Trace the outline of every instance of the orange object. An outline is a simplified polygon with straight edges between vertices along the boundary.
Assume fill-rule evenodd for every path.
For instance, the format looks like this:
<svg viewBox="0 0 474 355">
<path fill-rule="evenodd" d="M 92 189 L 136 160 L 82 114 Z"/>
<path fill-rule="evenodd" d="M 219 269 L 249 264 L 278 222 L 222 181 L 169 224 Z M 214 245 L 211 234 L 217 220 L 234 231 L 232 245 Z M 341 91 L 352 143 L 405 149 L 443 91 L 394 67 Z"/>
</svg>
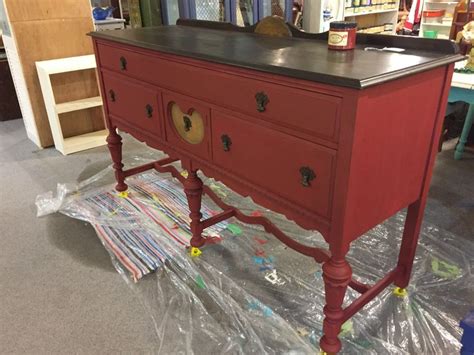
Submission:
<svg viewBox="0 0 474 355">
<path fill-rule="evenodd" d="M 423 17 L 443 17 L 445 14 L 446 10 L 442 9 L 444 10 L 429 10 L 423 11 Z"/>
</svg>

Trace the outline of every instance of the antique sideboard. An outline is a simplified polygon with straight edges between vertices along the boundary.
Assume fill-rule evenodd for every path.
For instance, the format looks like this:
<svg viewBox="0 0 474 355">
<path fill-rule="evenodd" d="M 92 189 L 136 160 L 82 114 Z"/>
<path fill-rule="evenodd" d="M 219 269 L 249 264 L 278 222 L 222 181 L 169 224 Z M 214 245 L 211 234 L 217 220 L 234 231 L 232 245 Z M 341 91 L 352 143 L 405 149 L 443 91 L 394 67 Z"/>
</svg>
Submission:
<svg viewBox="0 0 474 355">
<path fill-rule="evenodd" d="M 233 216 L 247 223 L 261 224 L 289 247 L 322 263 L 326 296 L 325 317 L 320 345 L 325 352 L 336 353 L 342 348 L 338 336 L 342 324 L 392 283 L 403 290 L 409 281 L 448 95 L 454 62 L 461 59 L 456 46 L 449 41 L 358 34 L 356 50 L 334 51 L 327 49 L 327 34 L 313 35 L 301 32 L 289 25 L 265 21 L 248 28 L 201 21 L 179 20 L 177 26 L 92 33 L 109 132 L 107 140 L 114 165 L 118 192 L 127 190 L 126 177 L 150 169 L 171 173 L 183 183 L 189 204 L 193 247 L 202 247 L 207 240 L 201 234 L 205 228 Z M 372 228 L 405 207 L 408 209 L 399 258 L 391 271 L 374 285 L 363 284 L 352 277 L 351 268 L 345 258 L 351 243 Z M 328 245 L 328 250 L 307 246 L 289 238 L 263 216 L 249 216 L 223 202 L 198 176 L 198 171 L 221 181 L 241 195 L 250 196 L 259 204 L 283 214 L 304 228 L 320 230 Z M 168 158 L 125 171 L 122 161 L 122 144 L 117 129 L 128 133 L 151 147 L 167 152 Z M 203 191 L 224 210 L 219 214 L 203 221 L 200 211 Z M 361 297 L 344 307 L 343 302 L 347 286 L 359 292 Z M 184 178 L 170 163 L 179 160 L 189 175 Z M 403 52 L 380 51 L 385 47 L 403 48 Z"/>
</svg>

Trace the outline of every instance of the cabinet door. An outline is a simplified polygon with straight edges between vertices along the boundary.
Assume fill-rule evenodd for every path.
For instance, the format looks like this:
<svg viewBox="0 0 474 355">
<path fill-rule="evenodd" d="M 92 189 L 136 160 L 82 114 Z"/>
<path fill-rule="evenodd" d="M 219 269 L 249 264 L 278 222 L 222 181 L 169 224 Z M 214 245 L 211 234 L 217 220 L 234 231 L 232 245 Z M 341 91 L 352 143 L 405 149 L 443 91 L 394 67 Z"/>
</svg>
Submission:
<svg viewBox="0 0 474 355">
<path fill-rule="evenodd" d="M 161 136 L 161 127 L 162 123 L 161 114 L 160 96 L 157 90 L 134 83 L 129 79 L 111 74 L 103 73 L 103 78 L 105 89 L 104 96 L 105 94 L 108 110 L 110 115 L 119 119 L 132 126 L 142 130 L 148 134 L 152 133 Z"/>
<path fill-rule="evenodd" d="M 246 180 L 291 202 L 325 218 L 329 218 L 336 156 L 336 151 L 322 146 L 239 119 L 218 111 L 212 111 L 212 149 L 214 162 L 220 167 L 230 172 L 239 178 Z"/>
<path fill-rule="evenodd" d="M 209 123 L 210 109 L 201 102 L 192 99 L 176 93 L 163 93 L 166 134 L 166 140 L 176 148 L 187 152 L 191 154 L 205 158 L 210 158 L 210 125 Z"/>
</svg>

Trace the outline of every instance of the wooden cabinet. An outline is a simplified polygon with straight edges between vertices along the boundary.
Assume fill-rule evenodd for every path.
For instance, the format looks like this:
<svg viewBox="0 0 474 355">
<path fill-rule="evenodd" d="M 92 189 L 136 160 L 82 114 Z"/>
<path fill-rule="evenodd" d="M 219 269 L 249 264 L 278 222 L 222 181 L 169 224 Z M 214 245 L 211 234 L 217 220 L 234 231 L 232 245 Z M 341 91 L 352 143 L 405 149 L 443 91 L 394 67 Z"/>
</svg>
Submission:
<svg viewBox="0 0 474 355">
<path fill-rule="evenodd" d="M 113 74 L 105 74 L 104 77 L 105 96 L 110 114 L 115 116 L 117 119 L 126 121 L 140 129 L 148 133 L 152 133 L 158 136 L 162 136 L 162 108 L 160 104 L 160 92 L 154 88 L 141 85 L 130 80 L 125 80 Z"/>
<path fill-rule="evenodd" d="M 202 230 L 233 215 L 246 223 L 260 224 L 289 247 L 322 263 L 326 296 L 325 317 L 320 348 L 329 353 L 337 352 L 342 348 L 338 337 L 342 324 L 390 284 L 405 288 L 409 281 L 453 70 L 453 63 L 461 58 L 452 42 L 447 41 L 381 36 L 357 35 L 357 49 L 344 53 L 328 50 L 326 37 L 289 30 L 296 38 L 271 38 L 251 33 L 253 28 L 235 28 L 231 25 L 194 21 L 179 21 L 181 25 L 150 29 L 93 34 L 104 96 L 107 106 L 109 135 L 107 140 L 114 164 L 118 192 L 127 190 L 126 177 L 152 168 L 171 173 L 183 183 L 190 210 L 191 246 L 199 247 L 206 243 Z M 353 241 L 406 206 L 408 210 L 398 263 L 394 260 L 394 269 L 373 285 L 362 284 L 353 278 L 351 268 L 345 257 Z M 316 229 L 323 234 L 329 250 L 304 245 L 286 235 L 263 216 L 248 216 L 223 201 L 200 180 L 198 170 L 222 182 L 243 196 L 250 196 L 255 202 L 284 215 L 306 229 Z M 165 151 L 171 158 L 124 170 L 121 160 L 121 139 L 116 129 L 124 130 L 152 147 Z M 203 190 L 224 211 L 203 221 L 200 207 Z M 163 100 L 155 101 L 163 115 L 144 118 L 144 106 L 160 93 Z M 344 294 L 349 286 L 362 295 L 343 309 Z M 403 47 L 407 53 L 364 51 L 364 47 Z M 189 175 L 185 178 L 172 166 L 163 166 L 179 159 Z"/>
</svg>

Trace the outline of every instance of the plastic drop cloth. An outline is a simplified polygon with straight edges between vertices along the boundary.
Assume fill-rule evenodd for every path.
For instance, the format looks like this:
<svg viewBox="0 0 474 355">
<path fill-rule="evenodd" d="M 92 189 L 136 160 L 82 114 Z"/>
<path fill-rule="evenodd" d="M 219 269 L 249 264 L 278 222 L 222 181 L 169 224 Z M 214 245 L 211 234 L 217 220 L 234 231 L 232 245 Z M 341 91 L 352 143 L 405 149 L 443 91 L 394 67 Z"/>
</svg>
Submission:
<svg viewBox="0 0 474 355">
<path fill-rule="evenodd" d="M 37 197 L 38 216 L 58 212 L 89 222 L 94 225 L 131 229 L 141 226 L 153 233 L 169 257 L 156 271 L 134 283 L 126 268 L 110 253 L 113 263 L 143 304 L 156 327 L 156 353 L 209 354 L 225 353 L 258 354 L 303 354 L 318 352 L 322 329 L 324 294 L 321 267 L 311 259 L 290 249 L 257 226 L 244 225 L 233 218 L 220 234 L 219 242 L 203 247 L 201 256 L 191 257 L 188 250 L 174 242 L 156 225 L 136 214 L 126 217 L 112 214 L 102 214 L 89 210 L 84 203 L 84 197 L 113 190 L 115 184 L 111 167 L 78 184 L 60 184 L 55 197 L 51 192 Z M 407 297 L 401 298 L 392 294 L 392 286 L 385 290 L 344 325 L 340 336 L 343 343 L 342 354 L 459 354 L 461 333 L 458 322 L 474 303 L 474 245 L 447 232 L 425 223 L 421 233 L 414 269 Z M 399 213 L 353 243 L 348 258 L 356 278 L 363 282 L 376 282 L 396 264 L 405 213 Z M 240 197 L 220 183 L 202 176 L 203 180 L 228 203 L 233 204 L 249 214 L 267 216 L 285 232 L 300 242 L 327 247 L 321 235 L 316 232 L 305 231 L 283 217 L 256 205 L 250 199 Z M 181 184 L 167 173 L 156 178 L 174 182 L 177 189 L 182 189 Z M 124 163 L 130 166 L 146 163 L 146 158 L 135 158 Z M 358 294 L 349 288 L 344 304 L 355 299 Z M 202 203 L 212 209 L 218 209 L 206 195 Z"/>
</svg>

